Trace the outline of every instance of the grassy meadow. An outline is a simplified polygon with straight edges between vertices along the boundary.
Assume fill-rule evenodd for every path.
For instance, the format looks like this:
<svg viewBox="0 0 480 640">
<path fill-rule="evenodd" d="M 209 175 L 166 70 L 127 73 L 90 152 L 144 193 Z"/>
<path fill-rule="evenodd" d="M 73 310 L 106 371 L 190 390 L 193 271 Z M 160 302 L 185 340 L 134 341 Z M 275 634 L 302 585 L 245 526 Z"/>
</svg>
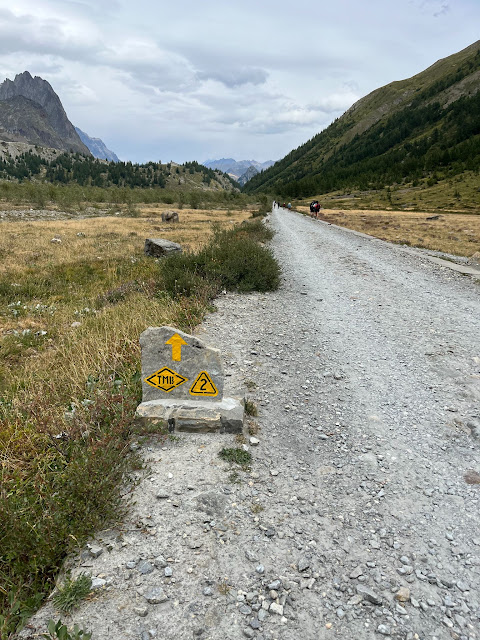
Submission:
<svg viewBox="0 0 480 640">
<path fill-rule="evenodd" d="M 5 640 L 48 595 L 66 554 L 80 546 L 93 531 L 119 519 L 125 506 L 119 491 L 140 463 L 129 447 L 136 435 L 132 416 L 141 397 L 139 334 L 147 327 L 167 324 L 190 331 L 200 322 L 220 288 L 268 290 L 278 285 L 278 268 L 268 248 L 261 245 L 269 236 L 259 219 L 243 224 L 258 208 L 180 209 L 180 223 L 161 223 L 161 213 L 168 205 L 139 204 L 131 217 L 126 210 L 119 216 L 0 222 L 0 532 L 0 639 Z M 181 243 L 186 251 L 180 258 L 159 261 L 142 254 L 146 237 L 162 237 Z"/>
</svg>

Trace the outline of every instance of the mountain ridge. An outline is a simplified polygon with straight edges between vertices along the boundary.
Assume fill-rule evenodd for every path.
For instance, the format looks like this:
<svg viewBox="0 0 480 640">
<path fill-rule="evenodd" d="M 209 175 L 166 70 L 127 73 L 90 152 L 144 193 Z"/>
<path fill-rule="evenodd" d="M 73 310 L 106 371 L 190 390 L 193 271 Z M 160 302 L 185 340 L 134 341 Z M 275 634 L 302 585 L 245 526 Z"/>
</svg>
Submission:
<svg viewBox="0 0 480 640">
<path fill-rule="evenodd" d="M 382 188 L 387 185 L 406 180 L 428 179 L 430 174 L 441 169 L 443 173 L 457 174 L 469 167 L 477 167 L 480 147 L 480 110 L 478 106 L 480 87 L 480 40 L 455 54 L 439 60 L 425 70 L 407 79 L 393 82 L 377 89 L 360 99 L 328 127 L 251 180 L 244 188 L 245 192 L 269 191 L 292 197 L 314 195 L 344 188 Z"/>
<path fill-rule="evenodd" d="M 239 178 L 245 174 L 249 167 L 253 166 L 260 172 L 273 165 L 274 161 L 270 160 L 262 163 L 255 160 L 242 160 L 238 161 L 232 158 L 222 158 L 220 159 L 210 159 L 203 162 L 203 165 L 212 169 L 217 169 L 232 176 L 238 181 Z"/>
</svg>

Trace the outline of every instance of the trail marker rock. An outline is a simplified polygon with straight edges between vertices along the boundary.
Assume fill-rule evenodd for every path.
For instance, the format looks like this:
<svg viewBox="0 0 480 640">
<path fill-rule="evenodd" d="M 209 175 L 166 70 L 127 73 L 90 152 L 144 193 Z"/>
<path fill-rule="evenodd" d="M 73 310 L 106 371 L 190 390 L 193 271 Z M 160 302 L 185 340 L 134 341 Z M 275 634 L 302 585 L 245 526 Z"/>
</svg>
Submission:
<svg viewBox="0 0 480 640">
<path fill-rule="evenodd" d="M 224 371 L 220 351 L 207 346 L 197 338 L 171 327 L 149 327 L 140 335 L 140 343 L 142 350 L 142 382 L 143 400 L 137 409 L 136 416 L 137 421 L 151 425 L 163 422 L 167 423 L 170 431 L 208 432 L 239 432 L 243 431 L 244 407 L 239 400 L 232 398 L 224 398 Z"/>
</svg>

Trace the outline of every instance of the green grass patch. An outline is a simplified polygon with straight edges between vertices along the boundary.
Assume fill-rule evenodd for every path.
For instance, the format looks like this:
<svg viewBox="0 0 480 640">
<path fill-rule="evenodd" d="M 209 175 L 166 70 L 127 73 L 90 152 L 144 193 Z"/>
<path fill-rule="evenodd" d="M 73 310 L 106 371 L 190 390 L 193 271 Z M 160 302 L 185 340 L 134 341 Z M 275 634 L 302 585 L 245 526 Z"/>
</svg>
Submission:
<svg viewBox="0 0 480 640">
<path fill-rule="evenodd" d="M 248 399 L 245 399 L 244 403 L 245 413 L 250 416 L 254 417 L 258 415 L 258 410 L 256 404 L 252 401 Z"/>
<path fill-rule="evenodd" d="M 219 453 L 219 457 L 223 460 L 232 464 L 236 464 L 240 466 L 243 470 L 248 470 L 251 463 L 252 457 L 249 451 L 246 451 L 242 448 L 223 448 Z"/>
<path fill-rule="evenodd" d="M 91 578 L 85 574 L 81 574 L 76 580 L 69 577 L 66 578 L 63 585 L 59 588 L 53 597 L 53 601 L 56 607 L 61 611 L 68 614 L 80 605 L 80 603 L 87 597 L 91 590 L 92 584 Z"/>
</svg>

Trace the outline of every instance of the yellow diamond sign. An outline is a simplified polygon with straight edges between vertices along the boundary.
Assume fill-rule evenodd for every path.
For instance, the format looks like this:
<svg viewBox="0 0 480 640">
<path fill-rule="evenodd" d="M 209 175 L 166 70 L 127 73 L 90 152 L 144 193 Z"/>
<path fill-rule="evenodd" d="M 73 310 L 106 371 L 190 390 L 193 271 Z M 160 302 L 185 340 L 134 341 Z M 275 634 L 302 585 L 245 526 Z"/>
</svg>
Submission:
<svg viewBox="0 0 480 640">
<path fill-rule="evenodd" d="M 188 380 L 188 379 L 177 373 L 168 367 L 164 367 L 151 375 L 145 379 L 146 383 L 155 388 L 159 389 L 168 393 Z"/>
</svg>

